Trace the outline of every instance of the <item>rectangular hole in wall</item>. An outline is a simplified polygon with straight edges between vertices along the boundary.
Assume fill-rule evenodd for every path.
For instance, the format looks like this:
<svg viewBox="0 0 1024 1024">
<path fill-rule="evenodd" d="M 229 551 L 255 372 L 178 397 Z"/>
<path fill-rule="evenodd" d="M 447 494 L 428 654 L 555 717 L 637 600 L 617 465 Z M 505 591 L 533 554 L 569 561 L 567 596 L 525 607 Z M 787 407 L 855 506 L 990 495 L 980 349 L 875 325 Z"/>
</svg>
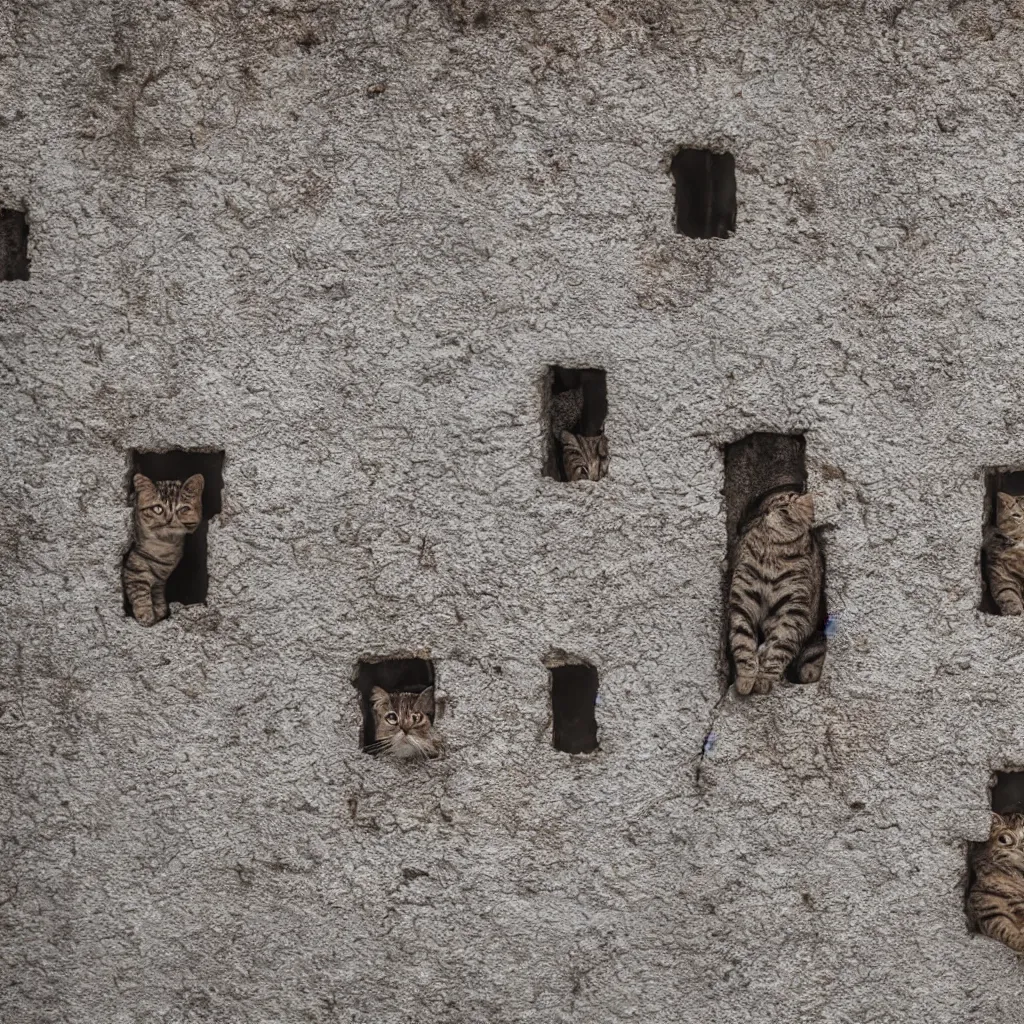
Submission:
<svg viewBox="0 0 1024 1024">
<path fill-rule="evenodd" d="M 767 495 L 782 491 L 805 492 L 807 479 L 806 464 L 806 443 L 803 435 L 757 432 L 746 436 L 724 447 L 724 494 L 726 509 L 728 563 L 722 589 L 722 647 L 727 687 L 732 680 L 734 668 L 730 654 L 728 605 L 730 579 L 740 534 Z M 827 613 L 824 582 L 825 574 L 823 541 L 819 530 L 815 530 L 822 563 L 821 573 L 822 585 L 816 617 L 817 629 L 810 642 L 823 652 Z M 787 671 L 786 676 L 791 682 L 798 682 L 795 662 Z M 819 663 L 823 657 L 810 659 Z"/>
<path fill-rule="evenodd" d="M 224 452 L 177 450 L 154 452 L 132 450 L 130 458 L 130 470 L 128 478 L 128 505 L 134 509 L 134 493 L 132 483 L 135 474 L 140 473 L 154 481 L 171 480 L 182 481 L 195 474 L 201 474 L 204 479 L 202 498 L 202 520 L 195 532 L 186 536 L 182 558 L 167 580 L 166 597 L 168 603 L 194 604 L 205 603 L 208 589 L 207 548 L 208 523 L 211 518 L 221 512 L 222 502 Z M 127 615 L 131 615 L 131 607 L 125 595 L 124 610 Z"/>
<path fill-rule="evenodd" d="M 29 226 L 24 212 L 0 207 L 0 281 L 29 280 L 29 267 L 28 244 Z"/>
<path fill-rule="evenodd" d="M 548 663 L 551 683 L 551 696 L 553 725 L 552 742 L 555 749 L 573 754 L 590 753 L 598 749 L 597 726 L 595 710 L 598 691 L 598 674 L 596 668 L 586 663 Z"/>
<path fill-rule="evenodd" d="M 735 231 L 737 206 L 736 194 L 735 161 L 731 153 L 716 153 L 711 150 L 681 147 L 671 159 L 671 171 L 675 184 L 675 232 L 694 238 L 727 238 Z"/>
<path fill-rule="evenodd" d="M 353 684 L 359 692 L 362 720 L 360 744 L 362 750 L 376 741 L 375 723 L 372 707 L 371 692 L 376 686 L 390 693 L 400 692 L 419 693 L 434 686 L 435 675 L 433 663 L 430 659 L 415 657 L 388 657 L 376 659 L 363 659 L 358 662 Z M 430 721 L 434 722 L 434 714 L 429 714 Z"/>
<path fill-rule="evenodd" d="M 576 464 L 571 458 L 567 459 L 563 437 L 565 432 L 586 439 L 601 439 L 594 447 L 590 473 L 585 479 L 600 479 L 607 471 L 607 442 L 604 438 L 604 425 L 608 410 L 606 373 L 604 369 L 549 366 L 546 381 L 546 404 L 549 422 L 547 455 L 544 468 L 544 476 L 565 482 L 570 480 L 566 465 Z"/>
<path fill-rule="evenodd" d="M 988 614 L 998 615 L 1002 613 L 993 593 L 990 577 L 990 564 L 987 539 L 992 537 L 996 523 L 998 496 L 1000 492 L 1024 497 L 1024 471 L 1001 467 L 992 467 L 985 471 L 985 493 L 983 515 L 982 545 L 981 554 L 982 590 L 979 610 Z"/>
</svg>

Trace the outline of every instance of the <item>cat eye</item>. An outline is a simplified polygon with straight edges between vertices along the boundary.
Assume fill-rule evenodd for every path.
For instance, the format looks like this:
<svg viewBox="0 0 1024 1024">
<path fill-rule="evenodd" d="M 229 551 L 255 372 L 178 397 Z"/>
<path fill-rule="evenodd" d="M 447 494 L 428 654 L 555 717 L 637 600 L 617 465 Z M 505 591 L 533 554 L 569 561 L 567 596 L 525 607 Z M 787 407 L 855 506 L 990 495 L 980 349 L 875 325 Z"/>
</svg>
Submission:
<svg viewBox="0 0 1024 1024">
<path fill-rule="evenodd" d="M 398 720 L 397 714 L 393 712 L 390 712 L 385 715 L 385 721 L 391 724 L 397 724 Z"/>
<path fill-rule="evenodd" d="M 1014 844 L 1014 837 L 1009 833 L 1004 832 L 997 837 L 997 841 L 1000 845 L 1009 846 Z"/>
<path fill-rule="evenodd" d="M 164 508 L 160 505 L 156 505 L 151 507 L 148 511 L 149 511 L 155 514 L 162 514 Z"/>
</svg>

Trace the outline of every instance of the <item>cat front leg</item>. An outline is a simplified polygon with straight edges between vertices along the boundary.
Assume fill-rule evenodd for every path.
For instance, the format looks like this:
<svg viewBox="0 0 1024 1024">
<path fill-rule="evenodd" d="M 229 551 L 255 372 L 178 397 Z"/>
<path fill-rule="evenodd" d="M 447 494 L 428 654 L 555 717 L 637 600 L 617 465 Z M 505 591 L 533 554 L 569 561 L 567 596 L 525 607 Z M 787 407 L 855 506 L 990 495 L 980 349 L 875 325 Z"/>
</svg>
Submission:
<svg viewBox="0 0 1024 1024">
<path fill-rule="evenodd" d="M 782 683 L 785 672 L 798 656 L 813 631 L 807 595 L 797 590 L 777 598 L 763 626 L 763 631 L 766 639 L 761 651 L 759 676 L 756 685 L 757 693 L 769 693 L 776 684 Z"/>
<path fill-rule="evenodd" d="M 802 684 L 813 684 L 818 682 L 822 674 L 827 649 L 825 636 L 817 632 L 804 646 L 797 655 L 792 667 L 796 681 Z"/>
<path fill-rule="evenodd" d="M 159 620 L 154 608 L 150 584 L 143 581 L 135 581 L 128 584 L 126 588 L 127 596 L 132 609 L 133 616 L 141 625 L 152 626 Z"/>
<path fill-rule="evenodd" d="M 143 626 L 152 626 L 158 619 L 153 603 L 152 589 L 154 581 L 154 576 L 149 566 L 134 548 L 129 551 L 123 567 L 122 574 L 125 595 L 131 607 L 133 616 Z"/>
<path fill-rule="evenodd" d="M 165 582 L 154 582 L 151 589 L 152 604 L 156 620 L 161 620 L 168 617 L 169 611 L 168 605 L 166 600 L 165 591 L 166 586 Z"/>
<path fill-rule="evenodd" d="M 778 629 L 774 635 L 769 631 L 771 627 L 766 627 L 768 638 L 760 650 L 758 675 L 755 684 L 755 692 L 762 694 L 770 693 L 774 686 L 781 683 L 786 670 L 797 655 L 801 644 L 801 639 L 797 633 Z"/>
<path fill-rule="evenodd" d="M 1009 581 L 1004 581 L 1000 588 L 995 590 L 993 595 L 1002 616 L 1018 616 L 1024 614 L 1024 602 L 1021 597 L 1020 588 Z"/>
<path fill-rule="evenodd" d="M 1024 954 L 1024 931 L 1003 914 L 989 922 L 985 932 L 991 937 L 1003 943 L 1016 952 Z"/>
<path fill-rule="evenodd" d="M 758 673 L 758 655 L 756 643 L 756 630 L 751 623 L 747 614 L 741 609 L 732 609 L 730 617 L 729 638 L 729 647 L 735 671 L 735 684 L 737 692 L 742 695 L 749 695 L 754 688 Z"/>
</svg>

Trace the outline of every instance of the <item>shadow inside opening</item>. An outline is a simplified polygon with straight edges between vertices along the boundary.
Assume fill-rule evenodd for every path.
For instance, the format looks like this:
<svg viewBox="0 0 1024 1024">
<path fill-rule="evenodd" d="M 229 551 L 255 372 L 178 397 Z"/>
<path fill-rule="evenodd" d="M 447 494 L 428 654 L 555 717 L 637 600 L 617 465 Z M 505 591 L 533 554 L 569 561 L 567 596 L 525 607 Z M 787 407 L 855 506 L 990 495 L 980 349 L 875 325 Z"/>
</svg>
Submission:
<svg viewBox="0 0 1024 1024">
<path fill-rule="evenodd" d="M 597 724 L 595 710 L 599 684 L 597 669 L 587 664 L 569 664 L 550 667 L 552 714 L 553 723 L 552 742 L 556 749 L 572 754 L 589 753 L 598 750 Z"/>
</svg>

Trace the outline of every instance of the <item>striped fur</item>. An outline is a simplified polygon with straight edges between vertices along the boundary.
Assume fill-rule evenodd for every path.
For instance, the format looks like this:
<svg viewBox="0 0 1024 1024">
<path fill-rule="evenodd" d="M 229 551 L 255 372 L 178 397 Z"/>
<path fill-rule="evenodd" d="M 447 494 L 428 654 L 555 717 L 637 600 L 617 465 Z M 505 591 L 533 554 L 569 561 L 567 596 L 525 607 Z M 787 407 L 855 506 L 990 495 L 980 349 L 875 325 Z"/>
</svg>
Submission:
<svg viewBox="0 0 1024 1024">
<path fill-rule="evenodd" d="M 989 840 L 976 848 L 971 857 L 971 865 L 974 878 L 968 898 L 967 910 L 972 927 L 982 934 L 997 939 L 1019 953 L 1024 953 L 1024 814 L 999 815 L 995 813 Z"/>
<path fill-rule="evenodd" d="M 729 651 L 738 693 L 769 693 L 788 671 L 796 682 L 811 683 L 820 679 L 825 655 L 825 637 L 820 631 L 822 613 L 823 559 L 813 528 L 813 496 L 787 491 L 768 494 L 742 529 L 736 544 L 729 591 Z"/>
<path fill-rule="evenodd" d="M 989 590 L 1002 615 L 1024 615 L 1024 498 L 1002 492 L 997 492 L 996 524 L 986 531 L 984 546 L 985 560 Z"/>
<path fill-rule="evenodd" d="M 608 441 L 604 435 L 590 436 L 576 435 L 564 430 L 560 437 L 562 448 L 562 458 L 565 475 L 568 481 L 588 480 L 600 480 L 607 474 L 609 459 Z"/>
<path fill-rule="evenodd" d="M 185 536 L 198 528 L 202 518 L 201 500 L 204 478 L 197 474 L 184 481 L 153 481 L 141 474 L 135 474 L 133 481 L 135 495 L 134 542 L 126 558 L 123 571 L 124 589 L 135 619 L 143 625 L 150 626 L 169 615 L 164 590 L 167 580 L 180 561 L 184 548 Z"/>
</svg>

